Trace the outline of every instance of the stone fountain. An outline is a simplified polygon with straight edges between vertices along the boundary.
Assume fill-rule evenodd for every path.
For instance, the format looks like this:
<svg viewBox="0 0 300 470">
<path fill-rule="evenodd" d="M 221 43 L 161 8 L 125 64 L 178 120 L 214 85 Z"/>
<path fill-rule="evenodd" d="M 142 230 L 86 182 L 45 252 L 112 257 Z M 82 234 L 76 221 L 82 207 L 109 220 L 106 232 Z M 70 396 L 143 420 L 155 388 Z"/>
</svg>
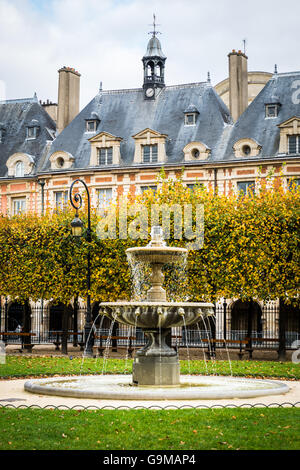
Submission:
<svg viewBox="0 0 300 470">
<path fill-rule="evenodd" d="M 183 262 L 187 255 L 187 249 L 167 246 L 163 239 L 161 227 L 152 227 L 151 240 L 147 246 L 127 249 L 127 257 L 134 261 L 149 265 L 151 269 L 151 286 L 147 293 L 147 298 L 141 302 L 105 302 L 101 304 L 101 313 L 112 320 L 129 326 L 142 328 L 147 338 L 146 346 L 137 351 L 134 359 L 132 379 L 125 375 L 103 375 L 60 377 L 30 380 L 24 384 L 25 390 L 32 393 L 82 398 L 91 398 L 113 400 L 185 400 L 247 398 L 269 395 L 280 395 L 289 391 L 288 385 L 275 381 L 243 378 L 193 375 L 180 377 L 180 370 L 178 354 L 170 345 L 172 327 L 185 327 L 213 315 L 213 307 L 210 303 L 176 302 L 168 302 L 163 286 L 164 278 L 162 269 L 165 264 L 174 265 Z"/>
<path fill-rule="evenodd" d="M 185 327 L 197 322 L 202 318 L 213 315 L 213 305 L 209 303 L 175 302 L 167 302 L 166 292 L 163 287 L 164 277 L 162 270 L 163 266 L 167 264 L 171 265 L 180 264 L 186 258 L 188 250 L 184 248 L 168 247 L 163 238 L 162 227 L 152 227 L 150 243 L 144 247 L 129 248 L 126 252 L 129 259 L 145 264 L 149 264 L 151 269 L 151 287 L 148 291 L 146 300 L 142 302 L 102 302 L 102 313 L 112 320 L 127 325 L 142 328 L 147 340 L 146 346 L 136 352 L 133 367 L 133 383 L 137 385 L 180 385 L 180 368 L 178 354 L 170 345 L 171 327 Z"/>
</svg>

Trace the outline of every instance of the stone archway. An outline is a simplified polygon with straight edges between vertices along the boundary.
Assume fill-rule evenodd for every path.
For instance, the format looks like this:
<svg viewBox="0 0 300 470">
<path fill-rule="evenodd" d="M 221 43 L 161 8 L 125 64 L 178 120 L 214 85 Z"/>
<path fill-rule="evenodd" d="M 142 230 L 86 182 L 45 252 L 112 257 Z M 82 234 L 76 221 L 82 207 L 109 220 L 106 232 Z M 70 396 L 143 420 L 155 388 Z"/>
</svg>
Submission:
<svg viewBox="0 0 300 470">
<path fill-rule="evenodd" d="M 258 302 L 254 301 L 244 301 L 240 299 L 234 302 L 230 307 L 228 311 L 229 320 L 230 326 L 230 339 L 238 340 L 249 336 L 258 337 L 262 337 L 263 329 L 263 318 L 262 309 Z"/>
<path fill-rule="evenodd" d="M 31 326 L 31 309 L 29 303 L 22 304 L 17 302 L 11 302 L 8 307 L 7 327 L 7 331 L 12 332 L 16 331 L 20 327 L 25 332 L 30 332 Z"/>
</svg>

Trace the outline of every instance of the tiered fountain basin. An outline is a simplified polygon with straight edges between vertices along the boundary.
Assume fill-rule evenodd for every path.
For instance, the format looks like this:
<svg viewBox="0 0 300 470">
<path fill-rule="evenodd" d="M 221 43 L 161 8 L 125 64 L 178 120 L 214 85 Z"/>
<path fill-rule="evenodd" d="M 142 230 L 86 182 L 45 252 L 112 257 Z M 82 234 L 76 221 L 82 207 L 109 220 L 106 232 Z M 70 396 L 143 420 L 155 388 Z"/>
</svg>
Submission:
<svg viewBox="0 0 300 470">
<path fill-rule="evenodd" d="M 163 287 L 164 277 L 162 270 L 165 264 L 176 265 L 184 262 L 188 252 L 185 248 L 167 247 L 164 241 L 161 227 L 152 227 L 150 243 L 146 246 L 127 249 L 128 260 L 150 266 L 151 272 L 150 280 L 151 285 L 144 302 L 101 302 L 101 314 L 106 316 L 114 322 L 122 323 L 130 327 L 138 327 L 142 329 L 147 339 L 147 344 L 136 352 L 133 364 L 132 378 L 125 375 L 103 375 L 31 380 L 25 383 L 25 390 L 33 393 L 83 398 L 115 399 L 120 400 L 176 400 L 238 398 L 247 398 L 287 393 L 290 389 L 286 384 L 273 381 L 227 377 L 207 376 L 180 376 L 180 369 L 178 353 L 171 345 L 171 327 L 185 327 L 196 323 L 202 318 L 204 322 L 214 313 L 212 304 L 195 302 L 167 302 L 166 293 Z"/>
<path fill-rule="evenodd" d="M 138 302 L 133 301 L 129 302 L 105 302 L 101 303 L 101 313 L 107 316 L 112 320 L 131 326 L 149 329 L 150 328 L 163 328 L 180 327 L 190 325 L 199 321 L 201 317 L 203 318 L 214 315 L 212 304 L 208 303 L 190 302 L 152 302 L 146 301 Z"/>
</svg>

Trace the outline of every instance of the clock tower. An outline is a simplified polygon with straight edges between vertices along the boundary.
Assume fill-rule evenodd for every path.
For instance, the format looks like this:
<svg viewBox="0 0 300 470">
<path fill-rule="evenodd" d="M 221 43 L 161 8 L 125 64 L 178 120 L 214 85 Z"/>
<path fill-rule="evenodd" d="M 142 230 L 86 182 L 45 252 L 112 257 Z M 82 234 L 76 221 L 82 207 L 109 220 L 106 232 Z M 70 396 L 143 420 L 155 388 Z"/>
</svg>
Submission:
<svg viewBox="0 0 300 470">
<path fill-rule="evenodd" d="M 144 71 L 144 82 L 143 86 L 144 92 L 144 98 L 147 100 L 154 100 L 159 90 L 165 87 L 164 78 L 164 72 L 166 57 L 163 53 L 161 47 L 160 41 L 157 37 L 158 32 L 156 31 L 155 16 L 154 14 L 154 23 L 153 21 L 154 30 L 150 33 L 152 36 L 148 43 L 147 49 L 146 53 L 142 59 L 143 63 Z"/>
</svg>

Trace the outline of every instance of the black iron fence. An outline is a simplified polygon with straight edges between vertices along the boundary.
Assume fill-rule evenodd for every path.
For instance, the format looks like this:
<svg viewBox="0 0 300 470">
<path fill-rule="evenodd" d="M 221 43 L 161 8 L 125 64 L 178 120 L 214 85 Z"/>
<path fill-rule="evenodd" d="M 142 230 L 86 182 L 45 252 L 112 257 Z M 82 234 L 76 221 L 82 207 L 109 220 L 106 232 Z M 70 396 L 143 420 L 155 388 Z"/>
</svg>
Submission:
<svg viewBox="0 0 300 470">
<path fill-rule="evenodd" d="M 292 349 L 295 341 L 300 340 L 300 310 L 295 307 L 285 306 L 280 316 L 279 306 L 273 303 L 269 303 L 262 306 L 255 302 L 249 303 L 237 301 L 231 304 L 223 303 L 215 305 L 215 318 L 211 318 L 186 328 L 172 328 L 172 346 L 176 348 L 188 346 L 192 348 L 218 348 L 255 349 L 278 349 L 282 343 L 285 349 Z M 78 345 L 82 348 L 84 344 L 84 333 L 83 329 L 86 310 L 77 308 L 75 312 L 71 307 L 64 310 L 62 306 L 46 307 L 42 305 L 32 308 L 22 305 L 5 303 L 1 310 L 0 338 L 7 344 L 35 345 L 52 344 L 58 349 L 62 342 L 63 334 L 68 344 Z M 116 323 L 113 329 L 109 319 L 101 320 L 96 309 L 93 313 L 95 320 L 93 327 L 95 339 L 94 347 L 105 347 L 111 345 L 115 347 L 134 348 L 142 346 L 147 342 L 141 328 L 131 328 Z M 67 315 L 67 320 L 64 324 L 68 326 L 67 330 L 62 329 L 62 315 Z M 282 332 L 281 317 L 284 316 L 284 336 Z"/>
</svg>

